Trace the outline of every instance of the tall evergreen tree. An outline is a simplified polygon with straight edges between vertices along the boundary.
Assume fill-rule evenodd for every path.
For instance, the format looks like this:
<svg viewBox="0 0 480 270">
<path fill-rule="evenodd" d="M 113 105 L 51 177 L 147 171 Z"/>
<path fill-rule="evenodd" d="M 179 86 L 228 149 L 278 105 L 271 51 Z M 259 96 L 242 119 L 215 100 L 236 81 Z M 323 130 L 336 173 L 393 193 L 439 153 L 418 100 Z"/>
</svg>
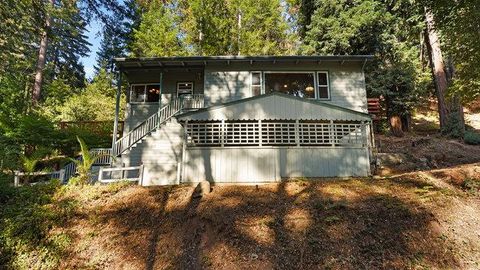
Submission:
<svg viewBox="0 0 480 270">
<path fill-rule="evenodd" d="M 303 41 L 302 52 L 308 54 L 371 54 L 376 56 L 376 60 L 368 67 L 366 75 L 367 83 L 367 90 L 369 94 L 380 95 L 384 96 L 387 106 L 387 114 L 389 118 L 400 117 L 408 128 L 408 120 L 412 110 L 426 91 L 426 74 L 422 70 L 421 62 L 419 61 L 420 51 L 418 47 L 418 37 L 422 34 L 423 22 L 419 7 L 403 0 L 393 1 L 368 0 L 362 1 L 333 0 L 315 2 L 314 11 L 304 10 L 303 21 L 311 24 L 302 26 L 306 29 Z M 311 18 L 307 18 L 311 13 Z"/>
<path fill-rule="evenodd" d="M 58 17 L 62 20 L 73 19 L 62 16 L 66 13 L 67 15 L 72 7 L 79 8 L 83 11 L 83 18 L 89 18 L 89 15 L 93 15 L 100 19 L 106 23 L 110 23 L 110 18 L 104 10 L 108 10 L 111 12 L 124 12 L 123 6 L 115 1 L 107 0 L 50 0 L 46 1 L 34 1 L 37 5 L 35 11 L 41 13 L 40 20 L 36 22 L 41 26 L 41 32 L 37 58 L 37 62 L 34 77 L 34 82 L 32 90 L 32 104 L 37 105 L 41 97 L 41 92 L 44 80 L 44 72 L 50 52 L 49 45 L 55 34 L 52 30 L 52 25 Z"/>
<path fill-rule="evenodd" d="M 141 3 L 137 0 L 128 0 L 124 2 L 125 4 L 125 13 L 113 13 L 112 23 L 105 25 L 102 31 L 102 38 L 99 50 L 97 53 L 97 63 L 95 68 L 98 73 L 100 69 L 104 69 L 108 72 L 112 72 L 115 66 L 114 65 L 113 58 L 126 56 L 131 52 L 134 39 L 135 32 L 138 31 L 140 25 L 145 3 Z"/>
<path fill-rule="evenodd" d="M 186 49 L 180 35 L 179 18 L 175 12 L 175 6 L 170 3 L 165 3 L 159 0 L 154 0 L 149 4 L 146 12 L 142 14 L 141 21 L 138 30 L 134 30 L 134 40 L 131 47 L 133 55 L 146 57 L 159 56 L 171 56 L 186 55 L 187 53 Z"/>
</svg>

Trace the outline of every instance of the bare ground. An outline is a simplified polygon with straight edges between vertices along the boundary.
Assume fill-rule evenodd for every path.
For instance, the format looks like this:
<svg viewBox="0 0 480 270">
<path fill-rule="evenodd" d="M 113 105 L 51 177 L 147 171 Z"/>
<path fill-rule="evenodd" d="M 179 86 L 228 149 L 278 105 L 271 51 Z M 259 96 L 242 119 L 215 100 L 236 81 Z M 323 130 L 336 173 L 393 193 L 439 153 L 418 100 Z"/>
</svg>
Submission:
<svg viewBox="0 0 480 270">
<path fill-rule="evenodd" d="M 128 186 L 113 190 L 107 186 L 96 186 L 68 192 L 58 200 L 80 199 L 80 209 L 67 225 L 55 230 L 69 234 L 74 241 L 60 268 L 83 269 L 339 269 L 476 269 L 480 268 L 480 191 L 475 188 L 466 190 L 461 179 L 473 179 L 480 184 L 480 168 L 478 163 L 447 169 L 410 173 L 385 178 L 308 181 L 293 181 L 257 186 L 214 186 L 211 193 L 199 199 L 192 199 L 193 188 L 185 186 L 171 187 L 150 187 Z"/>
</svg>

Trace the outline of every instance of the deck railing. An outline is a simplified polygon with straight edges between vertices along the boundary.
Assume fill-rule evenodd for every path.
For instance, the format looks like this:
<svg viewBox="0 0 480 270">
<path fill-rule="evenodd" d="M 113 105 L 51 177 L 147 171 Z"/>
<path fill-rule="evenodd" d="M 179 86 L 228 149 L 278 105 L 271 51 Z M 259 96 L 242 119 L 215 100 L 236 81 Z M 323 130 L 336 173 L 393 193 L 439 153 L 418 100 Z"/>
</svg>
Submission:
<svg viewBox="0 0 480 270">
<path fill-rule="evenodd" d="M 187 96 L 172 99 L 172 101 L 160 109 L 159 111 L 148 118 L 121 138 L 115 142 L 113 149 L 112 155 L 117 156 L 121 154 L 146 136 L 179 112 L 183 110 L 202 108 L 204 107 L 204 100 L 203 95 L 191 95 Z"/>
</svg>

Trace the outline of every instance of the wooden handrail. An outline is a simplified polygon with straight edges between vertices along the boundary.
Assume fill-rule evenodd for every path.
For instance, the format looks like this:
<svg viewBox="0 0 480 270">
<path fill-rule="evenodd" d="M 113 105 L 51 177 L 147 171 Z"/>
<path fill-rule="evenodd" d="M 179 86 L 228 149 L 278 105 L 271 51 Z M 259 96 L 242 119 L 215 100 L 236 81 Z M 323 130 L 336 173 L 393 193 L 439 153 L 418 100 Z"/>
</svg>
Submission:
<svg viewBox="0 0 480 270">
<path fill-rule="evenodd" d="M 156 113 L 151 116 L 144 121 L 115 142 L 112 153 L 113 156 L 118 156 L 124 152 L 147 135 L 153 131 L 183 109 L 190 109 L 203 108 L 204 104 L 204 100 L 203 95 L 191 95 L 172 99 L 171 102 L 164 106 Z"/>
</svg>

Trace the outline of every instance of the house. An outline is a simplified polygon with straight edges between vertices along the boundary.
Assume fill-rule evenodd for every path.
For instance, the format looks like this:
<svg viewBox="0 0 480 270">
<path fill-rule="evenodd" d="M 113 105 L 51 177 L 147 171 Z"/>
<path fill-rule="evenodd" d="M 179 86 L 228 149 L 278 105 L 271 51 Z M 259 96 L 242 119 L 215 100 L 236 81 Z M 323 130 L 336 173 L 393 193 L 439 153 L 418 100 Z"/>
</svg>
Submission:
<svg viewBox="0 0 480 270">
<path fill-rule="evenodd" d="M 143 165 L 143 185 L 165 185 L 197 182 L 206 180 L 217 183 L 252 183 L 276 181 L 292 177 L 340 177 L 369 175 L 372 146 L 371 119 L 367 112 L 367 100 L 363 68 L 372 56 L 215 56 L 205 57 L 119 58 L 115 59 L 120 75 L 117 97 L 117 111 L 115 125 L 117 131 L 119 100 L 120 94 L 125 94 L 127 99 L 123 136 L 112 143 L 113 155 L 117 157 L 113 165 L 120 168 Z"/>
</svg>

